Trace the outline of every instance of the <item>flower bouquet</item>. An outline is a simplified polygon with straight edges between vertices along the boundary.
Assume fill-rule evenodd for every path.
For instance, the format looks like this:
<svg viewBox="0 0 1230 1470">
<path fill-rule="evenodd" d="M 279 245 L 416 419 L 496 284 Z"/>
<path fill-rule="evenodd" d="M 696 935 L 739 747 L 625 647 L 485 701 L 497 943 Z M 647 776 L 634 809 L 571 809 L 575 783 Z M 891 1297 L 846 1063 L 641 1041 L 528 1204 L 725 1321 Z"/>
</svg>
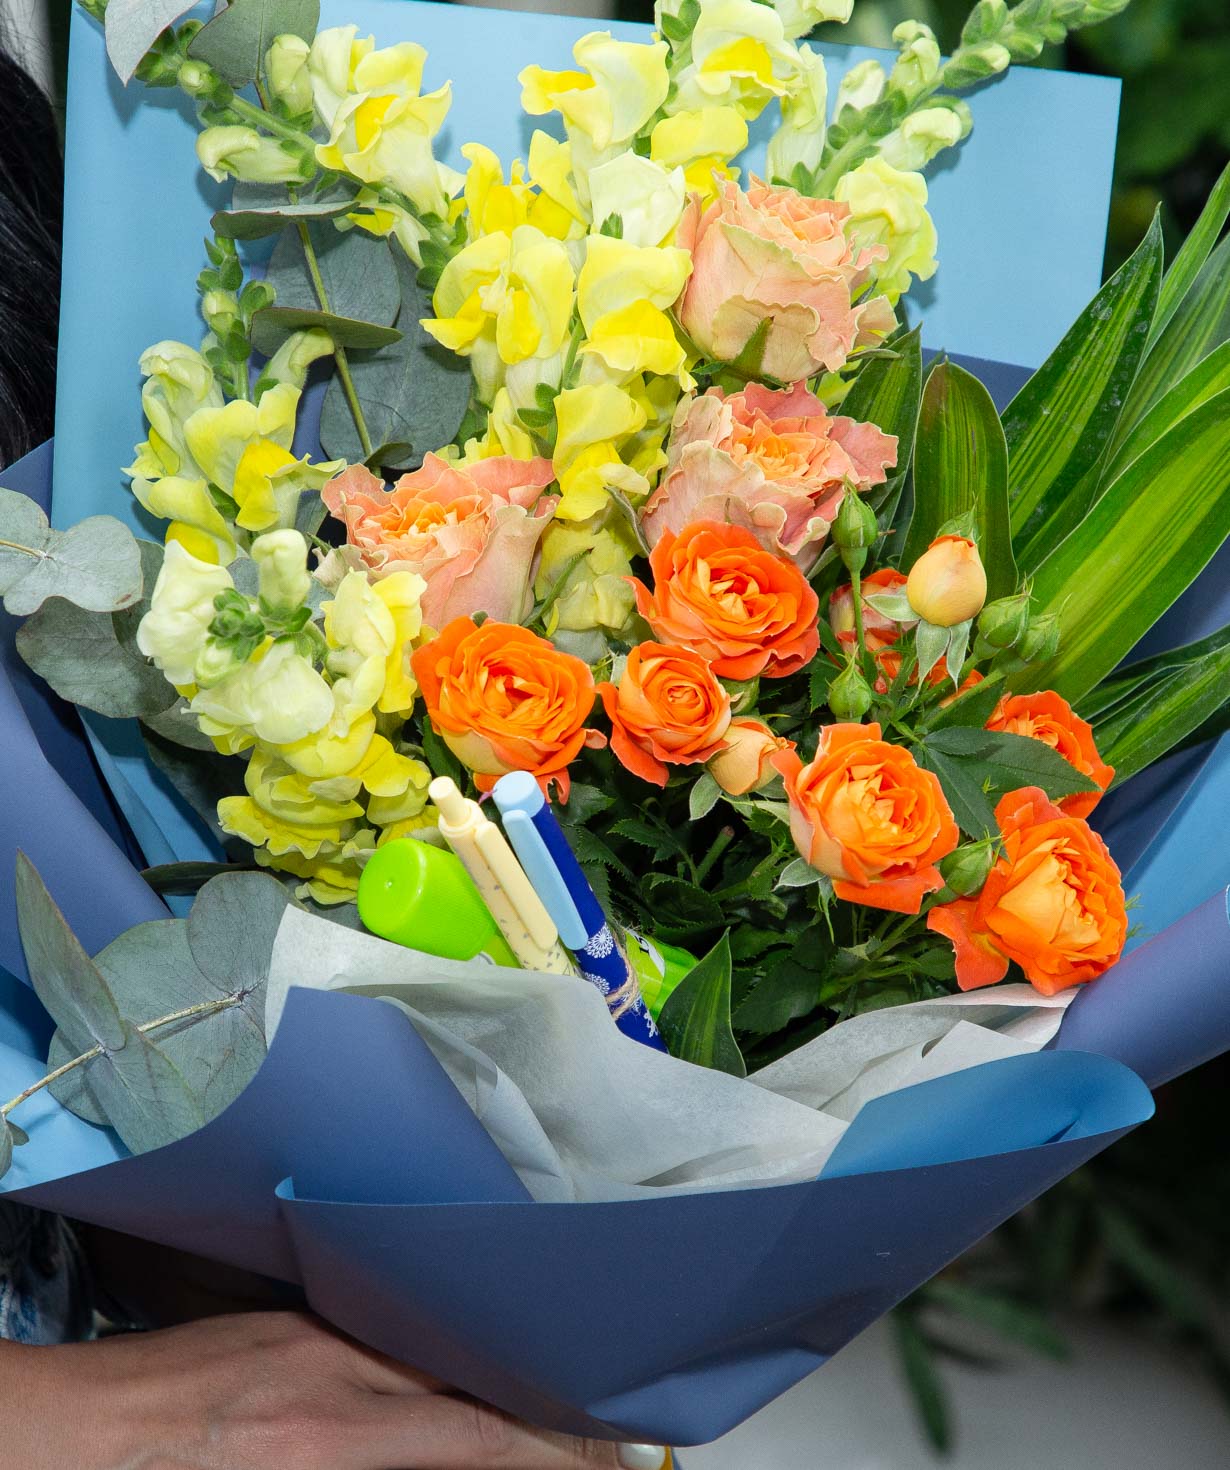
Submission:
<svg viewBox="0 0 1230 1470">
<path fill-rule="evenodd" d="M 685 1443 L 713 1438 L 795 1381 L 1007 1215 L 1150 1113 L 1147 1087 L 1229 1045 L 1225 872 L 1192 815 L 1217 810 L 1230 645 L 1211 563 L 1230 528 L 1230 398 L 1225 317 L 1227 181 L 1167 270 L 1158 224 L 1001 410 L 971 365 L 925 353 L 908 304 L 942 254 L 923 171 L 971 132 L 970 91 L 1124 0 L 981 0 L 948 61 L 924 25 L 898 27 L 898 55 L 845 69 L 830 105 L 826 61 L 798 39 L 849 0 L 691 0 L 659 6 L 655 30 L 581 35 L 572 70 L 521 69 L 525 162 L 467 143 L 457 171 L 436 155 L 452 96 L 413 38 L 383 46 L 297 0 L 235 0 L 205 24 L 161 6 L 92 7 L 118 71 L 191 102 L 201 168 L 223 185 L 197 282 L 204 341 L 157 340 L 140 358 L 145 435 L 127 469 L 143 535 L 116 519 L 124 493 L 98 475 L 94 515 L 60 531 L 46 517 L 48 453 L 14 468 L 0 497 L 0 592 L 13 619 L 0 693 L 10 764 L 2 821 L 17 924 L 0 957 L 13 974 L 0 1041 L 0 1158 L 10 1195 L 287 1279 L 339 1327 L 527 1418 L 578 1432 Z M 79 742 L 54 733 L 52 692 L 81 710 L 123 824 Z M 377 8 L 390 34 L 420 35 L 431 7 Z M 738 166 L 760 119 L 773 120 L 762 177 Z M 74 67 L 101 62 L 94 22 L 77 17 Z M 157 313 L 177 285 L 162 278 L 132 288 Z M 1130 954 L 1130 891 L 1153 938 Z M 62 385 L 61 440 L 76 426 Z"/>
</svg>

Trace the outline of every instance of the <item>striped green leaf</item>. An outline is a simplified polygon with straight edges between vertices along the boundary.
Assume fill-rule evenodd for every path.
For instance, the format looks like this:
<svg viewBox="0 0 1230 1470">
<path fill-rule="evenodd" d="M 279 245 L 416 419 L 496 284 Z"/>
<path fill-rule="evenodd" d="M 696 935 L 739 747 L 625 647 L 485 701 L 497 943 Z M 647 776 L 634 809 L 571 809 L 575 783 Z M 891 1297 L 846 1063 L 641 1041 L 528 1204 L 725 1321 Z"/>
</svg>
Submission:
<svg viewBox="0 0 1230 1470">
<path fill-rule="evenodd" d="M 731 994 L 732 960 L 728 933 L 688 972 L 663 1005 L 658 1022 L 663 1039 L 672 1055 L 695 1064 L 739 1076 L 746 1076 L 746 1065 L 734 1036 L 731 1023 Z"/>
<path fill-rule="evenodd" d="M 1034 580 L 1034 608 L 1057 617 L 1062 638 L 1055 656 L 1044 664 L 1031 666 L 1013 679 L 1015 683 L 1054 689 L 1075 704 L 1107 676 L 1200 572 L 1230 531 L 1230 391 L 1224 391 L 1196 408 L 1124 470 L 1099 499 L 1083 522 L 1039 565 Z"/>
<path fill-rule="evenodd" d="M 987 573 L 990 600 L 1014 592 L 1018 583 L 1009 527 L 1007 447 L 999 417 L 989 392 L 977 378 L 953 363 L 942 361 L 932 367 L 924 387 L 916 437 L 913 481 L 914 505 L 901 563 L 906 568 L 923 553 L 944 523 L 972 510 L 980 553 Z"/>
<path fill-rule="evenodd" d="M 1195 408 L 1230 387 L 1230 340 L 1223 343 L 1202 360 L 1159 400 L 1133 427 L 1121 444 L 1107 460 L 1101 474 L 1101 485 L 1109 484 L 1122 470 Z"/>
<path fill-rule="evenodd" d="M 1063 508 L 1065 500 L 1100 459 L 1115 430 L 1126 397 L 1139 368 L 1158 299 L 1163 267 L 1163 248 L 1160 221 L 1156 216 L 1147 236 L 1135 253 L 1095 297 L 1042 368 L 1028 381 L 1004 413 L 1004 426 L 1009 448 L 1009 492 L 1014 548 L 1022 570 L 1032 570 L 1062 538 L 1056 520 L 1070 521 Z"/>
<path fill-rule="evenodd" d="M 1168 269 L 1161 288 L 1158 304 L 1148 342 L 1149 349 L 1157 341 L 1190 290 L 1216 244 L 1230 212 L 1230 165 L 1223 172 L 1213 190 L 1199 219 Z"/>
<path fill-rule="evenodd" d="M 877 489 L 878 498 L 886 497 L 905 474 L 910 462 L 918 417 L 922 382 L 921 328 L 917 328 L 890 342 L 895 357 L 872 360 L 862 368 L 841 405 L 840 413 L 861 422 L 874 423 L 884 432 L 898 437 L 898 461 L 885 486 Z"/>
<path fill-rule="evenodd" d="M 1094 726 L 1101 756 L 1115 769 L 1115 785 L 1120 783 L 1155 761 L 1198 729 L 1230 700 L 1230 639 L 1225 639 L 1223 647 L 1192 660 L 1139 690 L 1135 696 L 1116 706 L 1107 719 Z"/>
<path fill-rule="evenodd" d="M 1199 363 L 1230 337 L 1230 236 L 1226 237 L 1207 260 L 1193 285 L 1150 350 L 1131 388 L 1113 444 L 1114 453 L 1135 424 Z"/>
</svg>

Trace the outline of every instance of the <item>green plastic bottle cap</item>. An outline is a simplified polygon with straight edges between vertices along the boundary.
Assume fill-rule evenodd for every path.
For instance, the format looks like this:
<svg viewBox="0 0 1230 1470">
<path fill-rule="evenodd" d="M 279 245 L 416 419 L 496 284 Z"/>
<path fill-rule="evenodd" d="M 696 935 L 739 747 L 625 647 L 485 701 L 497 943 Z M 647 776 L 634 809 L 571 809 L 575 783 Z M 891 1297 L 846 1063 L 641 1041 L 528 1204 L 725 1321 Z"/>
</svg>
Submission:
<svg viewBox="0 0 1230 1470">
<path fill-rule="evenodd" d="M 433 955 L 465 961 L 484 952 L 499 965 L 517 968 L 516 959 L 460 860 L 452 852 L 416 838 L 392 840 L 377 849 L 367 861 L 360 879 L 357 898 L 360 917 L 367 929 L 381 938 Z"/>
</svg>

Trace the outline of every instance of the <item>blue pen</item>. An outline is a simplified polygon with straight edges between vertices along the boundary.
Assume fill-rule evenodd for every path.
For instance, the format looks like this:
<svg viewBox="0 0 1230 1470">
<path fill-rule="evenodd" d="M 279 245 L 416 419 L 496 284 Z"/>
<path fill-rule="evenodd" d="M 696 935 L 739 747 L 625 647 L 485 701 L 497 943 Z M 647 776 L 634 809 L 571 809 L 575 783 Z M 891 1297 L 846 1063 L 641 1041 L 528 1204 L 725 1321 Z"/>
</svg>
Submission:
<svg viewBox="0 0 1230 1470">
<path fill-rule="evenodd" d="M 501 777 L 492 790 L 510 842 L 564 942 L 573 953 L 582 974 L 602 992 L 622 1033 L 659 1051 L 667 1049 L 640 994 L 634 972 L 622 952 L 605 915 L 536 780 L 527 772 L 514 772 Z"/>
</svg>

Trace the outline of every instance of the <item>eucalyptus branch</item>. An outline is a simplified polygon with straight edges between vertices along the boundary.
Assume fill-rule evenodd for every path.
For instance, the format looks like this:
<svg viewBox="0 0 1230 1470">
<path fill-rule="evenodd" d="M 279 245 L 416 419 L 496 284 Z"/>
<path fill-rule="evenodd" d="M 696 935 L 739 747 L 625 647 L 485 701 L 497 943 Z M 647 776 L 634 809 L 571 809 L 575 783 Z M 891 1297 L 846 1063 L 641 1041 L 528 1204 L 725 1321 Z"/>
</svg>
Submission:
<svg viewBox="0 0 1230 1470">
<path fill-rule="evenodd" d="M 68 1073 L 103 1054 L 104 1048 L 99 1044 L 56 1068 L 0 1107 L 0 1119 L 7 1119 L 8 1114 L 18 1106 Z M 136 1029 L 142 1035 L 182 1020 L 203 1018 L 239 1004 L 242 997 L 235 995 L 196 1004 L 139 1025 Z"/>
<path fill-rule="evenodd" d="M 25 554 L 37 559 L 45 559 L 48 554 L 45 550 L 30 547 L 4 538 L 0 538 L 0 549 L 3 549 Z"/>
</svg>

